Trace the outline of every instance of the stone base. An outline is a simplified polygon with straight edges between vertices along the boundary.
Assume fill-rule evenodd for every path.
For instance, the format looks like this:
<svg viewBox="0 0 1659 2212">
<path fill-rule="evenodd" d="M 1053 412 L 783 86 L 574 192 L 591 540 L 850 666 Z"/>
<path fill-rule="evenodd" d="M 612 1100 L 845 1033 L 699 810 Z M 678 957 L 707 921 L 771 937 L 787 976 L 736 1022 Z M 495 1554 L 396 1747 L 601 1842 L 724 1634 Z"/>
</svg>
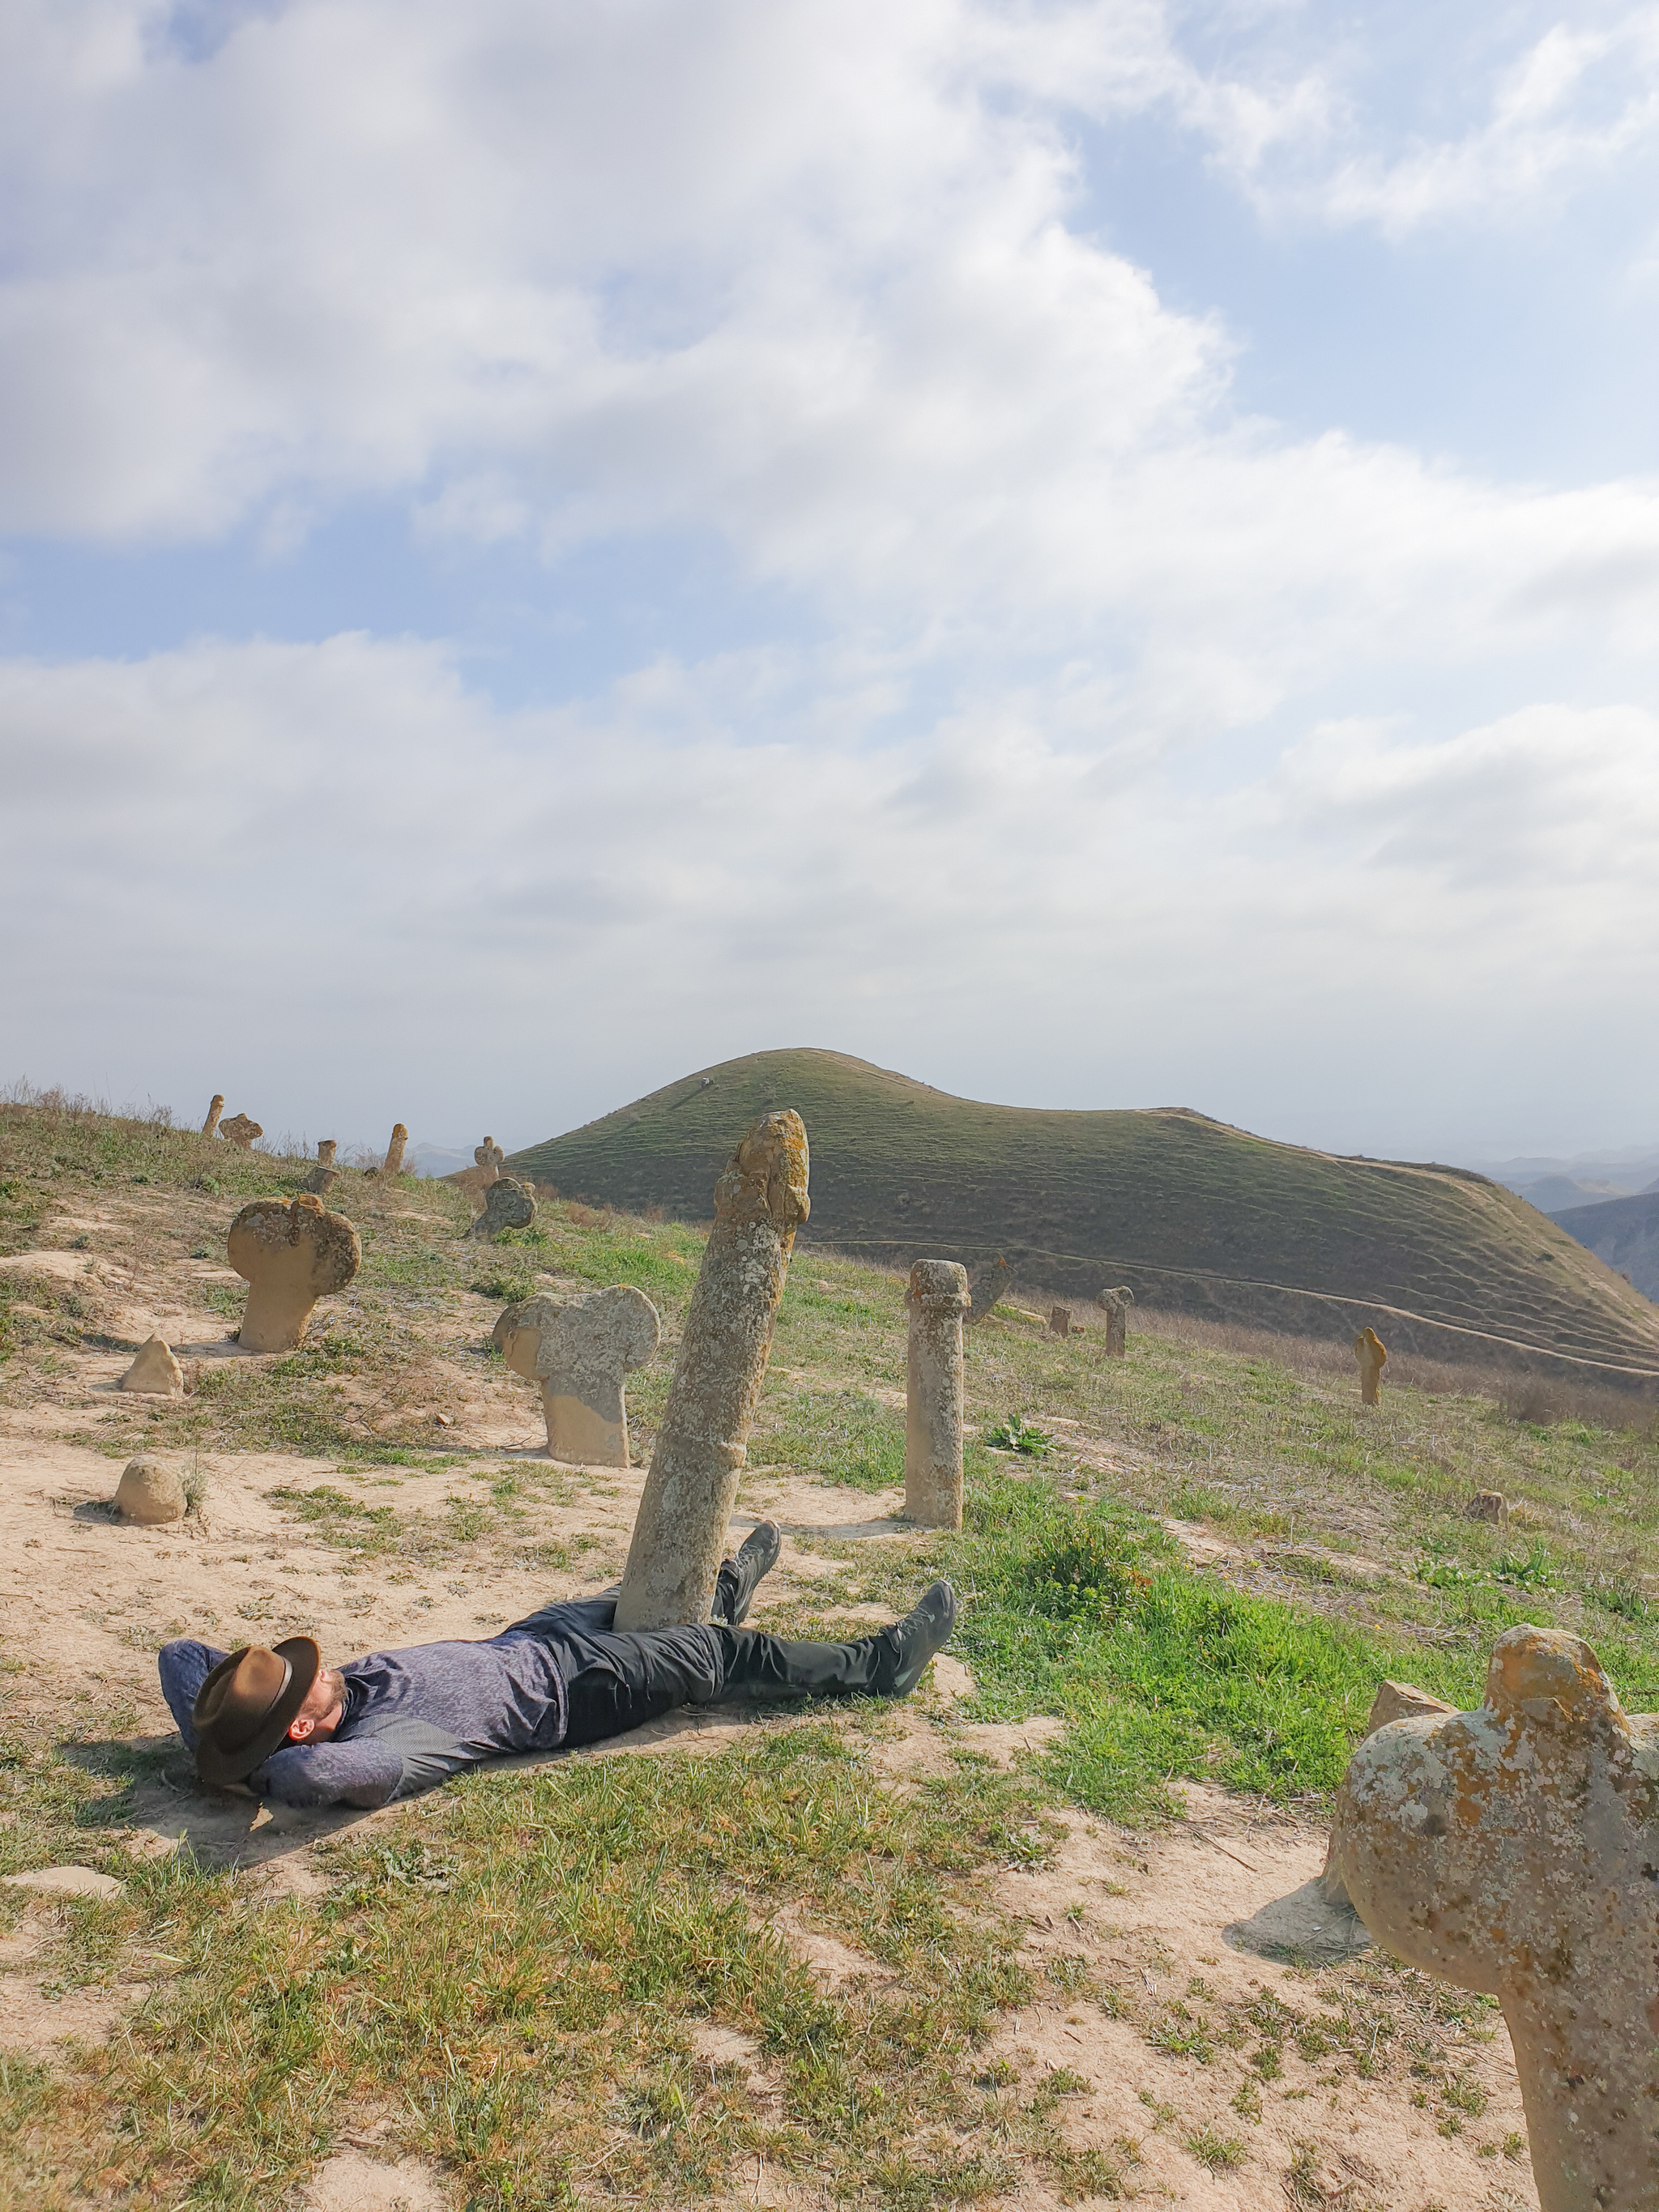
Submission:
<svg viewBox="0 0 1659 2212">
<path fill-rule="evenodd" d="M 625 1468 L 631 1466 L 626 1417 L 619 1421 L 607 1419 L 577 1397 L 543 1390 L 550 1457 L 567 1463 Z"/>
</svg>

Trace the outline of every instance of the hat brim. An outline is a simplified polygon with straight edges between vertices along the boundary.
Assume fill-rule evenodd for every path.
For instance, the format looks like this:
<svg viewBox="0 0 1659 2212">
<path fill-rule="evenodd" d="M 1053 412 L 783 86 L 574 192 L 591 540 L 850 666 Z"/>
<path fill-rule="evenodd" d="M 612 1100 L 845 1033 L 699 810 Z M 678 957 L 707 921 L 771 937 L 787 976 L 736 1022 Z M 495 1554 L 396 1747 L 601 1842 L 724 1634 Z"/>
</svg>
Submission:
<svg viewBox="0 0 1659 2212">
<path fill-rule="evenodd" d="M 196 1752 L 197 1773 L 204 1784 L 213 1788 L 244 1780 L 279 1747 L 321 1669 L 320 1650 L 314 1638 L 296 1636 L 270 1647 L 290 1666 L 289 1680 L 250 1740 L 228 1753 L 198 1738 Z M 235 1666 L 249 1647 L 242 1647 L 216 1667 L 205 1679 L 197 1703 L 210 1686 Z"/>
</svg>

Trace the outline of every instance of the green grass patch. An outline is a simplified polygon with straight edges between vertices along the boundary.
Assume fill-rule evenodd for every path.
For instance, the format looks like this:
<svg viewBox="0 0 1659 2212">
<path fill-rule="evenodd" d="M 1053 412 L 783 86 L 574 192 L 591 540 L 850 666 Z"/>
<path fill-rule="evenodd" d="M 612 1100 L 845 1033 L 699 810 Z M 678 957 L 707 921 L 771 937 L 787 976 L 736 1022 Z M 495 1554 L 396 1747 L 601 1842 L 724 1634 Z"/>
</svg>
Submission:
<svg viewBox="0 0 1659 2212">
<path fill-rule="evenodd" d="M 902 1485 L 904 1480 L 905 1425 L 902 1414 L 860 1391 L 820 1392 L 796 1390 L 772 1401 L 768 1408 L 769 1426 L 750 1448 L 753 1462 L 788 1465 L 823 1481 L 872 1493 Z"/>
</svg>

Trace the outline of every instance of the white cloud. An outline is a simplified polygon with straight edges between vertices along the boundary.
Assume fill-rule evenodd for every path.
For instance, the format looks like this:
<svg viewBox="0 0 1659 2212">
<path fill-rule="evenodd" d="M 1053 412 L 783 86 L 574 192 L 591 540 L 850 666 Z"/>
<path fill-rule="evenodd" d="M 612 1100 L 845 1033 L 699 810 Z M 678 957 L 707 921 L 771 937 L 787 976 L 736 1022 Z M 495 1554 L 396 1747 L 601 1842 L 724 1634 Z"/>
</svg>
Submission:
<svg viewBox="0 0 1659 2212">
<path fill-rule="evenodd" d="M 0 664 L 9 844 L 1 867 L 8 939 L 51 948 L 11 978 L 14 1019 L 44 1073 L 88 1081 L 103 1066 L 186 1106 L 196 1091 L 234 1090 L 269 1126 L 374 1127 L 394 1114 L 437 1136 L 483 1125 L 526 1142 L 692 1066 L 763 1042 L 830 1042 L 939 1081 L 1018 1097 L 1185 1103 L 1304 1135 L 1363 1059 L 1368 1096 L 1346 1127 L 1414 1129 L 1426 1054 L 1441 1127 L 1500 1077 L 1516 1113 L 1565 1114 L 1583 1079 L 1570 1059 L 1513 1054 L 1516 1033 L 1618 1012 L 1632 1073 L 1650 1085 L 1659 1058 L 1637 1010 L 1659 951 L 1649 885 L 1659 855 L 1659 718 L 1632 709 L 1536 708 L 1445 741 L 1330 726 L 1239 789 L 1206 797 L 1158 773 L 1114 775 L 1063 740 L 1064 714 L 1047 691 L 988 699 L 902 744 L 872 748 L 865 670 L 770 653 L 657 670 L 580 709 L 502 714 L 467 689 L 434 647 L 342 637 L 316 646 L 204 645 L 136 663 Z"/>
</svg>

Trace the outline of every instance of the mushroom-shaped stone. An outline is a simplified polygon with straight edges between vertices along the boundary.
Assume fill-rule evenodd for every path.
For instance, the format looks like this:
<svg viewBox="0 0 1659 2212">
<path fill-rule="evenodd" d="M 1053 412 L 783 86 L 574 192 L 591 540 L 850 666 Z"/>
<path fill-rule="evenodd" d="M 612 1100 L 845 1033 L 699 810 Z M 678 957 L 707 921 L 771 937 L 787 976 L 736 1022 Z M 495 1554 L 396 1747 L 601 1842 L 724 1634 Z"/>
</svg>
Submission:
<svg viewBox="0 0 1659 2212">
<path fill-rule="evenodd" d="M 325 1196 L 340 1179 L 340 1170 L 335 1165 L 319 1163 L 310 1170 L 305 1179 L 302 1188 L 307 1193 L 319 1196 Z"/>
<path fill-rule="evenodd" d="M 1379 1404 L 1380 1377 L 1388 1356 L 1386 1349 L 1374 1329 L 1369 1326 L 1354 1336 L 1352 1346 L 1359 1374 L 1363 1404 L 1371 1406 Z"/>
<path fill-rule="evenodd" d="M 493 1182 L 485 1191 L 483 1209 L 463 1235 L 483 1241 L 492 1241 L 507 1230 L 528 1228 L 533 1222 L 537 1207 L 531 1190 L 514 1178 L 501 1177 Z"/>
<path fill-rule="evenodd" d="M 228 1235 L 229 1264 L 252 1285 L 239 1339 L 245 1350 L 272 1352 L 291 1349 L 301 1343 L 313 1308 L 320 1297 L 343 1288 L 357 1273 L 362 1255 L 356 1230 L 346 1218 L 325 1210 L 317 1196 L 303 1194 L 287 1204 L 273 1200 L 255 1200 L 237 1213 Z"/>
<path fill-rule="evenodd" d="M 507 1308 L 497 1323 L 493 1335 L 512 1370 L 541 1387 L 550 1457 L 575 1464 L 627 1467 L 631 1464 L 624 1394 L 625 1376 L 653 1358 L 661 1340 L 659 1312 L 643 1293 L 630 1286 L 614 1286 L 567 1299 L 540 1296 Z"/>
<path fill-rule="evenodd" d="M 1465 1509 L 1465 1518 L 1498 1525 L 1507 1525 L 1510 1516 L 1509 1504 L 1504 1493 L 1494 1490 L 1480 1490 L 1474 1493 Z"/>
<path fill-rule="evenodd" d="M 113 1498 L 117 1511 L 125 1519 L 144 1525 L 164 1524 L 183 1519 L 188 1505 L 183 1483 L 177 1472 L 155 1458 L 142 1455 L 126 1464 Z"/>
<path fill-rule="evenodd" d="M 264 1133 L 263 1127 L 246 1115 L 240 1114 L 220 1125 L 219 1135 L 241 1149 L 250 1151 L 255 1140 Z"/>
<path fill-rule="evenodd" d="M 972 1275 L 969 1285 L 970 1304 L 966 1318 L 970 1324 L 988 1317 L 1000 1300 L 1006 1295 L 1012 1282 L 1012 1270 L 1005 1258 L 1000 1255 Z"/>
<path fill-rule="evenodd" d="M 1659 2206 L 1659 1716 L 1626 1717 L 1593 1650 L 1575 1635 L 1522 1624 L 1494 1644 L 1482 1706 L 1474 1712 L 1396 1720 L 1358 1747 L 1338 1795 L 1334 1837 L 1335 1867 L 1368 1929 L 1408 1963 L 1500 2002 L 1514 2046 L 1541 2212 L 1654 2212 Z"/>
<path fill-rule="evenodd" d="M 394 1124 L 381 1171 L 384 1176 L 392 1176 L 402 1172 L 408 1132 L 405 1125 L 399 1121 Z"/>
<path fill-rule="evenodd" d="M 118 1387 L 125 1391 L 171 1397 L 184 1395 L 183 1372 L 170 1347 L 159 1334 L 153 1334 L 140 1347 L 134 1362 L 120 1377 Z"/>
<path fill-rule="evenodd" d="M 1072 1332 L 1072 1318 L 1069 1308 L 1057 1304 L 1051 1306 L 1048 1320 L 1048 1333 L 1053 1336 L 1066 1338 Z"/>
<path fill-rule="evenodd" d="M 208 1112 L 202 1127 L 201 1134 L 205 1137 L 212 1137 L 217 1133 L 220 1118 L 225 1104 L 223 1094 L 214 1094 Z"/>
<path fill-rule="evenodd" d="M 1127 1358 L 1127 1335 L 1128 1312 L 1134 1302 L 1133 1291 L 1128 1285 L 1102 1289 L 1096 1296 L 1095 1304 L 1105 1316 L 1106 1324 L 1105 1351 L 1107 1356 L 1121 1358 Z"/>
</svg>

